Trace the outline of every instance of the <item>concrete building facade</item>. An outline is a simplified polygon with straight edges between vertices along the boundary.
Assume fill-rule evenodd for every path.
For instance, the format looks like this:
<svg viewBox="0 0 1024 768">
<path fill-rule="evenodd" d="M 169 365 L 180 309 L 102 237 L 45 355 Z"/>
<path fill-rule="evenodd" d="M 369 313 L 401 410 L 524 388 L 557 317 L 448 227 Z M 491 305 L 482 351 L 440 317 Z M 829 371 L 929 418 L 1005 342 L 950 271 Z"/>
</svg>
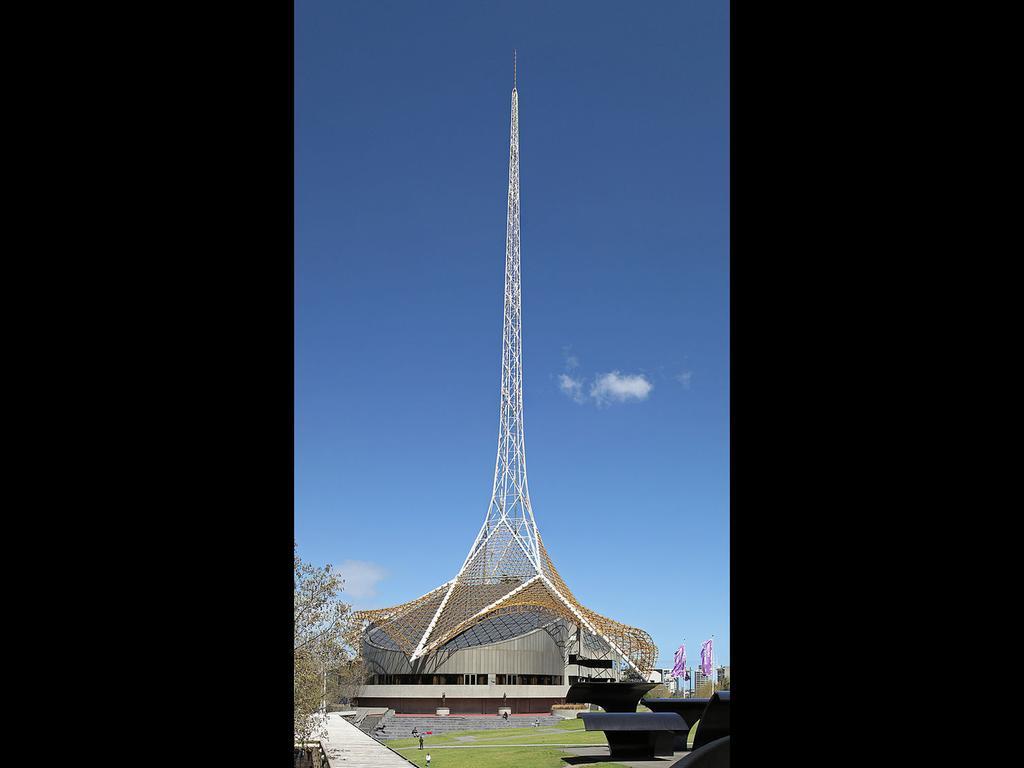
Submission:
<svg viewBox="0 0 1024 768">
<path fill-rule="evenodd" d="M 604 659 L 613 666 L 607 669 L 587 667 L 587 660 L 600 655 L 608 656 L 607 649 L 593 639 L 589 642 L 573 634 L 564 622 L 557 620 L 549 625 L 503 641 L 482 645 L 448 648 L 425 659 L 425 663 L 413 664 L 399 648 L 387 648 L 387 636 L 369 635 L 377 642 L 363 642 L 363 656 L 369 667 L 369 682 L 359 691 L 358 702 L 360 706 L 393 708 L 399 714 L 425 714 L 444 706 L 453 714 L 497 714 L 499 707 L 508 706 L 513 714 L 547 712 L 553 704 L 563 703 L 569 686 L 578 680 L 619 680 L 621 666 L 615 658 Z M 581 641 L 585 651 L 583 664 L 569 663 L 567 649 L 576 648 Z"/>
</svg>

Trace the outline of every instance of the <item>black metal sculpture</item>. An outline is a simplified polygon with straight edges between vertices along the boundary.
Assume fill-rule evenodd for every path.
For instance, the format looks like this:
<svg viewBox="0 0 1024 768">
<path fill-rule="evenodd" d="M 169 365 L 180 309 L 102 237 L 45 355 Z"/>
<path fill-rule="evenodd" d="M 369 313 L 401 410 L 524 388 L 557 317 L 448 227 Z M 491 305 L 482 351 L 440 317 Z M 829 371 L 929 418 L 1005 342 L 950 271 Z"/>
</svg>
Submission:
<svg viewBox="0 0 1024 768">
<path fill-rule="evenodd" d="M 637 705 L 642 695 L 655 687 L 656 683 L 618 682 L 577 682 L 572 685 L 566 695 L 566 703 L 588 703 L 595 704 L 601 707 L 607 712 L 636 712 Z"/>
<path fill-rule="evenodd" d="M 708 703 L 709 698 L 691 698 L 687 699 L 675 698 L 655 698 L 653 699 L 643 699 L 642 703 L 654 712 L 673 712 L 680 715 L 685 721 L 687 725 L 687 731 L 677 735 L 675 749 L 683 751 L 687 750 L 687 738 L 689 729 L 701 716 Z"/>
<path fill-rule="evenodd" d="M 676 699 L 672 698 L 644 699 L 642 703 L 654 712 L 672 712 L 680 715 L 686 721 L 688 728 L 700 720 L 694 740 L 693 750 L 730 734 L 730 691 L 718 691 L 709 698 Z M 686 749 L 684 733 L 682 743 L 677 739 L 677 749 Z"/>
<path fill-rule="evenodd" d="M 635 713 L 616 712 L 612 713 L 599 713 L 583 712 L 578 715 L 587 731 L 604 731 L 609 745 L 610 755 L 613 759 L 624 758 L 652 759 L 656 756 L 672 756 L 677 735 L 681 732 L 685 740 L 687 725 L 684 719 L 676 713 Z"/>
<path fill-rule="evenodd" d="M 730 735 L 730 691 L 720 691 L 714 693 L 708 702 L 705 709 L 701 715 L 700 720 L 694 740 L 693 749 L 695 750 L 709 743 Z"/>
<path fill-rule="evenodd" d="M 583 712 L 579 714 L 587 731 L 601 730 L 606 734 L 612 759 L 638 757 L 652 759 L 656 756 L 672 755 L 674 750 L 686 751 L 686 739 L 692 724 L 700 720 L 695 736 L 692 755 L 702 768 L 716 768 L 728 762 L 729 711 L 730 691 L 716 692 L 710 699 L 652 699 L 642 701 L 652 712 L 636 713 L 639 697 L 656 686 L 652 683 L 614 682 L 602 683 L 584 682 L 572 684 L 566 696 L 567 703 L 595 703 L 606 710 L 602 713 Z"/>
</svg>

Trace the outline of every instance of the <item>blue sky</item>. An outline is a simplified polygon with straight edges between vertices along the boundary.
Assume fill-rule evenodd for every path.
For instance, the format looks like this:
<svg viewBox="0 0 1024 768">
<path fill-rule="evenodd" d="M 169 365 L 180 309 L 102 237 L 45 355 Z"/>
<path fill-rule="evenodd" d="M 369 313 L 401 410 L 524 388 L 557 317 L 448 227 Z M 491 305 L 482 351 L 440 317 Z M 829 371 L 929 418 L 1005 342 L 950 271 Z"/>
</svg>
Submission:
<svg viewBox="0 0 1024 768">
<path fill-rule="evenodd" d="M 417 597 L 455 575 L 484 517 L 490 496 L 497 434 L 512 49 L 517 47 L 520 114 L 524 404 L 527 459 L 535 518 L 554 562 L 580 601 L 596 611 L 651 632 L 666 667 L 684 637 L 691 662 L 699 658 L 699 644 L 714 632 L 718 661 L 729 664 L 729 4 L 707 0 L 645 3 L 348 2 L 298 1 L 295 10 L 295 537 L 304 559 L 335 564 L 348 579 L 348 599 L 358 607 L 382 607 Z"/>
</svg>

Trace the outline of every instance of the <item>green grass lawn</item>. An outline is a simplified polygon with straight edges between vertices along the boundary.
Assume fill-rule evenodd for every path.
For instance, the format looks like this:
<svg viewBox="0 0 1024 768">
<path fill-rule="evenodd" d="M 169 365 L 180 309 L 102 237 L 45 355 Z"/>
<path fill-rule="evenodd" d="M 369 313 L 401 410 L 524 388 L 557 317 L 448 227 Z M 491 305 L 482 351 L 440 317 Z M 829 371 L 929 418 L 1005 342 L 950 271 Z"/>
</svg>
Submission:
<svg viewBox="0 0 1024 768">
<path fill-rule="evenodd" d="M 489 747 L 485 748 L 450 749 L 439 749 L 431 751 L 431 768 L 566 768 L 566 764 L 562 761 L 562 756 L 569 756 L 557 748 L 545 747 Z M 418 766 L 426 766 L 425 757 L 429 750 L 425 746 L 424 750 L 412 749 L 402 749 L 401 754 Z M 626 768 L 620 764 L 610 763 L 601 763 L 601 768 Z"/>
<path fill-rule="evenodd" d="M 597 731 L 588 732 L 583 730 L 583 721 L 579 719 L 563 720 L 555 726 L 516 728 L 507 728 L 470 731 L 460 731 L 424 737 L 424 748 L 434 745 L 473 744 L 561 744 L 606 745 L 607 741 L 603 732 Z M 385 742 L 390 748 L 418 747 L 418 738 L 393 739 Z"/>
<path fill-rule="evenodd" d="M 515 746 L 521 744 L 561 744 L 606 745 L 607 741 L 603 732 L 598 731 L 586 732 L 582 719 L 563 720 L 555 726 L 460 731 L 424 737 L 424 750 L 418 750 L 418 739 L 414 738 L 391 740 L 384 742 L 418 766 L 426 766 L 426 753 L 431 753 L 431 768 L 567 768 L 562 759 L 571 755 L 556 747 L 539 746 L 535 747 Z M 443 746 L 447 745 L 470 745 L 464 749 L 431 749 L 431 746 Z M 601 763 L 601 768 L 626 768 L 618 763 Z M 691 746 L 699 721 L 689 731 L 688 742 Z"/>
<path fill-rule="evenodd" d="M 390 740 L 385 743 L 419 766 L 426 766 L 425 757 L 429 751 L 432 759 L 431 768 L 567 768 L 562 758 L 570 755 L 557 747 L 498 746 L 524 744 L 560 744 L 607 745 L 603 732 L 586 732 L 581 719 L 563 720 L 555 726 L 462 731 L 424 737 L 424 750 L 418 750 L 418 738 Z M 431 749 L 431 746 L 472 745 L 464 749 Z M 602 768 L 625 768 L 619 763 L 602 763 Z"/>
</svg>

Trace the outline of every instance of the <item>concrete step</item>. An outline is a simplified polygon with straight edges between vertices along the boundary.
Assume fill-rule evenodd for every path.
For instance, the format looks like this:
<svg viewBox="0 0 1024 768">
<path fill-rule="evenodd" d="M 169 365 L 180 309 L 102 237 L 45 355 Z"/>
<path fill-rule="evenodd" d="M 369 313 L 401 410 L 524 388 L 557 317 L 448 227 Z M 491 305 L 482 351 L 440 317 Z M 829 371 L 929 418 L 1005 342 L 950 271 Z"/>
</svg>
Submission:
<svg viewBox="0 0 1024 768">
<path fill-rule="evenodd" d="M 381 738 L 382 734 L 377 730 L 380 725 L 386 725 L 386 720 L 388 716 L 393 714 L 394 710 L 388 710 L 379 714 L 367 714 L 359 724 L 359 729 L 363 732 L 376 738 Z"/>
</svg>

